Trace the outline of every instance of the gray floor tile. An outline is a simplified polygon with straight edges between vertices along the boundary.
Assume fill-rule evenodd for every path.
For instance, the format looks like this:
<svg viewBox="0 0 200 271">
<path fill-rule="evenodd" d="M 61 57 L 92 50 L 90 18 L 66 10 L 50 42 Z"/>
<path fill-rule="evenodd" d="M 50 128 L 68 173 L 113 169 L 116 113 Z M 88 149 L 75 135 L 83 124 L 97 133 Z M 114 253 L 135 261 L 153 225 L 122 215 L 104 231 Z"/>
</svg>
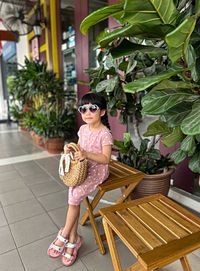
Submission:
<svg viewBox="0 0 200 271">
<path fill-rule="evenodd" d="M 4 254 L 0 255 L 0 270 L 3 271 L 24 271 L 24 269 L 19 256 L 16 249 L 11 251 Z"/>
<path fill-rule="evenodd" d="M 193 250 L 193 254 L 194 254 L 200 258 L 200 248 L 194 251 Z"/>
<path fill-rule="evenodd" d="M 59 165 L 59 161 L 53 157 L 51 158 L 47 158 L 43 159 L 35 160 L 36 163 L 40 165 L 40 166 L 48 171 L 58 171 Z"/>
<path fill-rule="evenodd" d="M 57 209 L 56 209 L 52 211 L 48 212 L 49 216 L 51 217 L 54 222 L 58 227 L 59 228 L 63 227 L 65 224 L 67 211 L 67 207 L 62 207 Z"/>
<path fill-rule="evenodd" d="M 54 193 L 44 196 L 38 198 L 38 199 L 47 211 L 48 211 L 61 207 L 66 207 L 68 203 L 68 192 L 66 191 L 59 191 L 61 192 Z"/>
<path fill-rule="evenodd" d="M 6 172 L 6 171 L 4 172 L 0 172 L 0 182 L 5 181 L 13 180 L 15 179 L 19 179 L 21 177 L 19 173 L 14 169 L 10 169 L 12 170 Z"/>
<path fill-rule="evenodd" d="M 73 265 L 71 266 L 70 267 L 70 271 L 88 271 L 87 267 L 86 267 L 80 259 L 77 259 Z M 58 269 L 55 270 L 57 271 L 66 271 L 66 268 L 68 267 L 64 266 Z M 103 269 L 101 270 L 103 271 Z M 106 269 L 105 271 L 107 271 Z"/>
<path fill-rule="evenodd" d="M 194 254 L 191 254 L 187 255 L 188 260 L 191 267 L 191 271 L 192 270 L 196 271 L 199 270 L 200 264 L 200 258 L 194 255 Z M 182 271 L 183 269 L 181 264 L 179 260 L 174 262 L 173 263 L 166 266 L 160 269 L 162 271 Z"/>
<path fill-rule="evenodd" d="M 25 155 L 27 153 L 24 151 L 25 150 L 20 147 L 18 149 L 15 145 L 15 149 L 13 146 L 14 150 L 11 150 L 7 151 L 8 157 L 18 156 L 23 155 Z"/>
<path fill-rule="evenodd" d="M 22 189 L 26 188 L 26 185 L 19 179 L 11 179 L 13 180 L 6 181 L 2 181 L 0 184 L 0 194 L 2 194 L 13 190 Z"/>
<path fill-rule="evenodd" d="M 63 190 L 62 187 L 58 184 L 56 182 L 52 181 L 52 182 L 37 184 L 29 186 L 32 191 L 35 195 L 37 197 L 38 197 L 52 193 L 57 192 Z"/>
<path fill-rule="evenodd" d="M 7 222 L 2 208 L 0 208 L 0 227 L 3 226 L 7 225 Z"/>
<path fill-rule="evenodd" d="M 0 194 L 0 200 L 3 206 L 10 205 L 8 204 L 13 204 L 15 203 L 24 201 L 29 199 L 34 198 L 34 196 L 31 191 L 27 188 L 23 189 L 19 189 L 14 191 L 12 191 L 2 194 Z"/>
<path fill-rule="evenodd" d="M 8 226 L 2 226 L 4 227 L 0 227 L 0 254 L 1 254 L 8 251 L 16 248 L 15 245 L 15 244 L 10 231 Z"/>
<path fill-rule="evenodd" d="M 5 214 L 7 218 L 8 222 L 8 223 L 12 223 L 18 221 L 41 214 L 45 212 L 44 210 L 39 203 L 34 199 L 30 199 L 32 200 L 23 201 L 25 202 L 16 203 L 13 205 L 11 205 L 4 207 Z"/>
<path fill-rule="evenodd" d="M 43 172 L 40 173 L 35 175 L 32 175 L 21 177 L 23 182 L 27 185 L 30 185 L 43 183 L 51 181 L 54 181 L 54 179 L 50 177 L 47 173 L 43 171 Z"/>
<path fill-rule="evenodd" d="M 54 259 L 50 258 L 47 254 L 47 250 L 50 244 L 55 237 L 54 235 L 47 237 L 40 240 L 19 248 L 19 252 L 25 267 L 26 271 L 53 271 L 62 266 L 61 260 L 60 258 L 56 259 Z"/>
<path fill-rule="evenodd" d="M 15 164 L 14 166 L 17 171 L 18 171 L 21 176 L 25 176 L 34 175 L 34 176 L 43 172 L 43 170 L 33 161 L 27 161 L 29 162 L 24 162 Z"/>
<path fill-rule="evenodd" d="M 113 271 L 113 267 L 111 259 L 110 254 L 108 251 L 107 244 L 105 244 L 106 249 L 107 253 L 103 255 L 97 250 L 93 251 L 95 252 L 90 253 L 85 256 L 81 256 L 81 252 L 80 254 L 80 258 L 82 262 L 86 265 L 88 270 L 91 271 L 100 271 L 104 270 L 109 271 Z M 134 258 L 131 252 L 126 248 L 120 240 L 118 240 L 117 242 L 116 240 L 116 245 L 119 255 L 123 255 L 123 257 L 120 257 L 120 261 L 122 266 L 122 270 L 124 270 L 137 261 L 135 257 Z"/>
<path fill-rule="evenodd" d="M 10 225 L 11 230 L 14 238 L 17 245 L 17 247 L 19 247 L 38 240 L 51 234 L 56 233 L 57 233 L 58 229 L 55 225 L 47 215 L 48 214 L 42 214 L 37 216 L 30 218 L 24 220 Z"/>
<path fill-rule="evenodd" d="M 15 170 L 13 165 L 7 165 L 3 166 L 0 166 L 0 173 L 14 171 Z"/>
</svg>

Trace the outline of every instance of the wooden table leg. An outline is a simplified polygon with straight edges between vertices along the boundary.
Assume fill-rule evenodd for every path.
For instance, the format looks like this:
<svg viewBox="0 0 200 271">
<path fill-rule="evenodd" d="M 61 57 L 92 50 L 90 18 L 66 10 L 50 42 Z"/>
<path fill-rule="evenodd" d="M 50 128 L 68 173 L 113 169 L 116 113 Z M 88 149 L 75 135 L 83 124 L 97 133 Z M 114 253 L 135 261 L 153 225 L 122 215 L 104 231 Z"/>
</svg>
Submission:
<svg viewBox="0 0 200 271">
<path fill-rule="evenodd" d="M 105 249 L 99 232 L 95 219 L 93 215 L 93 211 L 88 199 L 87 197 L 85 200 L 85 203 L 88 211 L 89 219 L 90 217 L 91 226 L 92 226 L 95 237 L 95 239 L 99 248 L 99 250 L 101 254 L 105 254 Z"/>
<path fill-rule="evenodd" d="M 188 261 L 187 257 L 185 256 L 181 258 L 180 259 L 181 263 L 184 271 L 192 271 L 192 270 Z"/>
<path fill-rule="evenodd" d="M 98 191 L 91 203 L 92 212 L 97 205 L 100 200 L 104 194 L 104 192 L 100 191 Z M 81 218 L 80 221 L 80 225 L 82 225 L 83 226 L 89 218 L 88 210 L 87 209 Z M 87 206 L 87 200 L 85 197 L 84 201 L 86 208 Z"/>
<path fill-rule="evenodd" d="M 131 193 L 139 182 L 137 183 L 133 183 L 127 186 L 129 187 L 125 188 L 122 194 L 116 202 L 116 204 L 119 204 L 123 202 L 127 199 L 128 199 Z"/>
<path fill-rule="evenodd" d="M 105 220 L 104 218 L 102 219 L 105 232 L 109 249 L 113 265 L 115 271 L 122 271 L 122 268 L 120 263 L 118 254 L 115 243 L 113 235 L 112 230 Z"/>
</svg>

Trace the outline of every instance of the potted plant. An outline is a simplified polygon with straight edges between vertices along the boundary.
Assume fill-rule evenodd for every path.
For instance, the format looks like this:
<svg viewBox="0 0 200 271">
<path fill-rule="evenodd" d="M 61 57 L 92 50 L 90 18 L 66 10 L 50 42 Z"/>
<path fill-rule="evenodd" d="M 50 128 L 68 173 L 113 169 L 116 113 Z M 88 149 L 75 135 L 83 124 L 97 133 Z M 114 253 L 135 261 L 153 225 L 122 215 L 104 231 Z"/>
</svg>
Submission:
<svg viewBox="0 0 200 271">
<path fill-rule="evenodd" d="M 76 127 L 75 126 L 75 113 L 73 116 L 66 110 L 64 110 L 62 114 L 58 117 L 55 112 L 52 111 L 48 113 L 50 114 L 45 114 L 43 115 L 42 130 L 43 130 L 42 134 L 44 135 L 46 142 L 47 151 L 50 153 L 61 153 L 63 150 L 65 140 L 70 138 L 70 140 L 74 140 L 75 136 Z"/>
<path fill-rule="evenodd" d="M 134 130 L 140 141 L 142 140 L 137 129 L 142 119 L 149 115 L 154 115 L 158 118 L 150 125 L 144 136 L 161 136 L 161 141 L 167 146 L 171 146 L 181 141 L 180 148 L 171 156 L 177 164 L 189 157 L 189 168 L 195 173 L 200 173 L 200 126 L 199 121 L 200 99 L 200 75 L 199 70 L 200 56 L 199 52 L 200 6 L 199 1 L 176 1 L 172 0 L 159 2 L 158 6 L 150 0 L 141 1 L 137 0 L 133 1 L 126 0 L 121 3 L 105 7 L 94 12 L 84 19 L 81 25 L 81 30 L 84 35 L 89 27 L 111 16 L 117 20 L 119 24 L 115 29 L 99 35 L 97 40 L 98 46 L 105 49 L 97 58 L 103 64 L 95 69 L 86 71 L 91 77 L 90 86 L 108 96 L 111 113 L 116 114 L 116 109 L 122 110 L 120 120 L 126 120 L 133 110 L 135 122 Z M 106 77 L 110 75 L 110 80 Z"/>
<path fill-rule="evenodd" d="M 26 104 L 30 112 L 26 112 L 24 115 L 24 122 L 23 126 L 28 127 L 35 142 L 37 144 L 42 148 L 46 144 L 48 151 L 52 153 L 59 153 L 62 151 L 65 139 L 69 138 L 69 133 L 72 139 L 75 133 L 75 110 L 74 101 L 68 99 L 68 93 L 64 89 L 64 83 L 55 73 L 47 69 L 47 64 L 38 60 L 30 61 L 26 57 L 24 67 L 18 71 L 16 75 L 13 79 L 12 86 L 13 97 L 15 100 L 19 100 L 22 106 Z"/>
<path fill-rule="evenodd" d="M 114 140 L 114 144 L 117 148 L 113 148 L 113 150 L 118 152 L 118 160 L 147 174 L 147 175 L 137 186 L 130 196 L 133 198 L 138 198 L 146 196 L 151 194 L 160 193 L 167 196 L 170 186 L 170 182 L 171 176 L 175 169 L 174 162 L 170 159 L 169 155 L 161 155 L 160 151 L 153 146 L 154 145 L 149 146 L 149 139 L 143 139 L 139 148 L 136 147 L 131 139 L 130 133 L 124 133 L 123 137 L 123 141 Z"/>
</svg>

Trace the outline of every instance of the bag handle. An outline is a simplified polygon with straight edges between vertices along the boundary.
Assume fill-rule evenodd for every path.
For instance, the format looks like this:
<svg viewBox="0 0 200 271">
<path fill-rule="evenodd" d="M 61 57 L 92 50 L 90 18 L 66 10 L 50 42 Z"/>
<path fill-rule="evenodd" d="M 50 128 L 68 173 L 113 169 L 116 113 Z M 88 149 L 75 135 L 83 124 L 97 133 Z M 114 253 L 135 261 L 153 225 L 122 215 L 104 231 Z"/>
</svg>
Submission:
<svg viewBox="0 0 200 271">
<path fill-rule="evenodd" d="M 72 142 L 68 144 L 68 148 L 70 148 L 76 152 L 81 150 L 80 149 L 79 146 L 75 143 Z"/>
</svg>

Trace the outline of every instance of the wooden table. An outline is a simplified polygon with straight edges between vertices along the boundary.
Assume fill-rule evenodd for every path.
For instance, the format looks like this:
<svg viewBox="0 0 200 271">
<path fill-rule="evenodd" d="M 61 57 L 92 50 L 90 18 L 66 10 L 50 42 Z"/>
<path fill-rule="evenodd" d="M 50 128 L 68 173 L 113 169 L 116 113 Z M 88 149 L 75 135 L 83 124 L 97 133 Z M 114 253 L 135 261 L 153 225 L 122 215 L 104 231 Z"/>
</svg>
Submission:
<svg viewBox="0 0 200 271">
<path fill-rule="evenodd" d="M 91 202 L 89 200 L 87 196 L 84 200 L 84 203 L 86 207 L 86 211 L 80 220 L 80 225 L 84 225 L 89 219 L 94 233 L 95 240 L 99 248 L 100 253 L 103 254 L 105 253 L 105 249 L 103 243 L 106 238 L 104 233 L 100 235 L 95 219 L 100 216 L 100 212 L 94 213 L 94 210 L 105 193 L 119 188 L 123 188 L 123 192 L 119 198 L 117 199 L 116 203 L 121 203 L 129 198 L 130 194 L 139 183 L 146 175 L 146 174 L 129 166 L 117 161 L 112 160 L 109 165 L 110 174 L 107 180 L 98 186 L 98 189 L 96 194 Z"/>
<path fill-rule="evenodd" d="M 200 218 L 196 216 L 171 200 L 164 196 L 157 193 L 156 195 L 150 196 L 105 208 L 100 209 L 100 213 L 103 217 L 103 223 L 108 244 L 114 268 L 115 271 L 123 271 L 120 262 L 113 235 L 113 231 L 122 241 L 139 261 L 125 270 L 127 271 L 157 270 L 179 259 L 180 260 L 184 271 L 191 271 L 191 268 L 187 259 L 186 255 L 200 247 Z"/>
</svg>

